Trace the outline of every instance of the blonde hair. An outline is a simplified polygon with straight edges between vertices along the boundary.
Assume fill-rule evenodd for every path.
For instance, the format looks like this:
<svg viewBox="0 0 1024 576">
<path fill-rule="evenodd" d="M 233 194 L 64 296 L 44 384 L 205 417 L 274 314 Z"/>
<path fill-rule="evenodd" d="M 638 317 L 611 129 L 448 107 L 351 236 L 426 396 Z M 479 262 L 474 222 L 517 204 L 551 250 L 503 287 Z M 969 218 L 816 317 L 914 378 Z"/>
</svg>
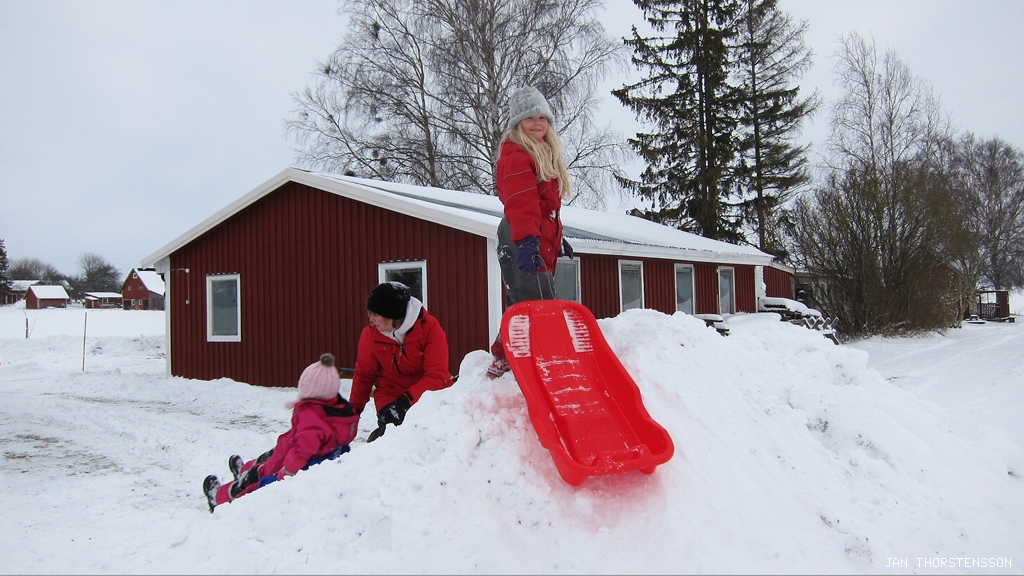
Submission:
<svg viewBox="0 0 1024 576">
<path fill-rule="evenodd" d="M 571 183 L 567 168 L 563 158 L 561 141 L 554 129 L 549 127 L 542 143 L 523 132 L 521 121 L 513 130 L 505 135 L 507 139 L 519 145 L 530 155 L 537 167 L 539 181 L 547 181 L 558 178 L 559 182 L 559 195 L 564 201 L 570 197 Z"/>
</svg>

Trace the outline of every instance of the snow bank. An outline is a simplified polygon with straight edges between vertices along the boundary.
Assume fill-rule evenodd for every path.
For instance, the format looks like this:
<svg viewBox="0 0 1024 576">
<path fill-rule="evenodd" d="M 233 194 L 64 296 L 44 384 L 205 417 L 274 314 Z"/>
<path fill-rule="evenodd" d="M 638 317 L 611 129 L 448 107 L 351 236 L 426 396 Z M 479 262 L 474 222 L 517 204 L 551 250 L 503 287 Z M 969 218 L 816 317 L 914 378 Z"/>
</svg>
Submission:
<svg viewBox="0 0 1024 576">
<path fill-rule="evenodd" d="M 402 425 L 372 444 L 355 443 L 352 452 L 209 512 L 198 488 L 206 473 L 227 475 L 226 460 L 233 451 L 250 458 L 266 449 L 287 426 L 289 389 L 258 389 L 228 380 L 208 382 L 163 377 L 162 329 L 130 335 L 138 326 L 96 338 L 85 371 L 61 358 L 74 355 L 75 337 L 57 334 L 26 340 L 0 334 L 0 437 L 6 438 L 0 504 L 8 513 L 0 531 L 0 548 L 11 572 L 318 573 L 827 573 L 992 572 L 977 568 L 931 570 L 919 558 L 1009 558 L 1024 562 L 1021 446 L 999 428 L 963 435 L 952 432 L 948 411 L 891 382 L 870 366 L 868 352 L 831 343 L 818 333 L 783 322 L 774 314 L 734 315 L 726 320 L 731 334 L 725 338 L 692 316 L 633 310 L 599 322 L 605 336 L 639 386 L 650 414 L 673 436 L 677 454 L 650 476 L 635 472 L 592 478 L 576 489 L 564 483 L 535 435 L 513 375 L 487 380 L 488 353 L 479 350 L 465 357 L 455 387 L 423 396 Z M 369 410 L 360 422 L 364 439 L 374 423 Z"/>
</svg>

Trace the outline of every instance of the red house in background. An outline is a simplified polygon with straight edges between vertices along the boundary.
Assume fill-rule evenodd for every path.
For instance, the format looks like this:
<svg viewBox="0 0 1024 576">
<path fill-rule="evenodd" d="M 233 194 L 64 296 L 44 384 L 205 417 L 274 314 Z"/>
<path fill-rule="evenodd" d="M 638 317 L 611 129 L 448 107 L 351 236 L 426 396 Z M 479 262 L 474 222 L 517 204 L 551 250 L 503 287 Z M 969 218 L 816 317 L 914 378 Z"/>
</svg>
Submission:
<svg viewBox="0 0 1024 576">
<path fill-rule="evenodd" d="M 70 302 L 70 298 L 63 286 L 36 285 L 32 285 L 28 287 L 25 299 L 27 309 L 66 308 Z"/>
<path fill-rule="evenodd" d="M 39 284 L 40 280 L 12 280 L 10 293 L 3 296 L 0 304 L 4 305 L 16 303 L 26 298 L 28 288 L 33 285 Z"/>
<path fill-rule="evenodd" d="M 122 308 L 122 298 L 121 294 L 114 292 L 84 292 L 84 308 L 91 309 L 118 308 Z"/>
<path fill-rule="evenodd" d="M 120 296 L 122 304 L 124 310 L 164 310 L 164 299 L 165 285 L 162 276 L 151 268 L 135 268 L 128 275 L 123 284 Z"/>
<path fill-rule="evenodd" d="M 370 289 L 383 280 L 399 280 L 409 285 L 448 332 L 452 373 L 457 373 L 463 356 L 474 350 L 487 350 L 500 325 L 504 296 L 496 254 L 496 232 L 503 210 L 498 197 L 311 172 L 290 167 L 141 261 L 163 275 L 166 282 L 168 318 L 168 374 L 197 379 L 228 378 L 261 386 L 293 386 L 300 371 L 322 352 L 334 352 L 341 367 L 353 367 L 359 333 L 366 323 L 365 298 Z M 598 317 L 612 317 L 629 308 L 652 308 L 666 313 L 725 314 L 757 311 L 757 295 L 793 297 L 786 270 L 772 267 L 772 257 L 753 248 L 711 240 L 631 216 L 567 207 L 562 211 L 565 235 L 575 250 L 575 260 L 560 259 L 556 280 L 560 298 L 581 302 Z"/>
</svg>

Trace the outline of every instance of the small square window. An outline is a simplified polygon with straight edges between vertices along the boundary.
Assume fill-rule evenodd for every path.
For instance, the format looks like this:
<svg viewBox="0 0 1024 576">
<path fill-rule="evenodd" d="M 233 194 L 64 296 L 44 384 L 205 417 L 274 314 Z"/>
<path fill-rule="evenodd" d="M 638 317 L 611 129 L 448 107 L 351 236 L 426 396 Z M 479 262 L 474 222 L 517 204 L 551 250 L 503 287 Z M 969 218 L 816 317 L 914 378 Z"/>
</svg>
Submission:
<svg viewBox="0 0 1024 576">
<path fill-rule="evenodd" d="M 409 287 L 413 297 L 421 301 L 423 305 L 427 308 L 426 274 L 426 261 L 413 261 L 411 262 L 391 262 L 378 264 L 379 282 L 397 281 Z"/>
<path fill-rule="evenodd" d="M 207 276 L 207 307 L 208 341 L 215 342 L 236 342 L 241 341 L 240 326 L 240 277 L 236 274 L 231 275 Z"/>
</svg>

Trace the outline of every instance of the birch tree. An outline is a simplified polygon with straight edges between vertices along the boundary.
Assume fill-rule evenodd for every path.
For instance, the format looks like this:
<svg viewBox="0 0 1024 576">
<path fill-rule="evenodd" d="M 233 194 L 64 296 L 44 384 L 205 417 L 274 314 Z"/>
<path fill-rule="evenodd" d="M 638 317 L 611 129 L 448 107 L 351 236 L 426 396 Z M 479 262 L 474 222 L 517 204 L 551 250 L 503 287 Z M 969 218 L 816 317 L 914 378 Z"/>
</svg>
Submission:
<svg viewBox="0 0 1024 576">
<path fill-rule="evenodd" d="M 314 168 L 400 182 L 493 194 L 496 152 L 507 121 L 507 100 L 516 87 L 534 85 L 547 97 L 556 116 L 554 125 L 563 141 L 576 195 L 570 202 L 588 206 L 600 205 L 627 148 L 611 128 L 598 126 L 595 117 L 598 83 L 624 64 L 624 49 L 608 37 L 597 16 L 603 6 L 599 0 L 572 0 L 556 3 L 539 0 L 348 0 L 343 8 L 349 28 L 338 48 L 318 67 L 313 84 L 295 96 L 295 115 L 285 125 L 299 145 L 300 162 Z"/>
</svg>

